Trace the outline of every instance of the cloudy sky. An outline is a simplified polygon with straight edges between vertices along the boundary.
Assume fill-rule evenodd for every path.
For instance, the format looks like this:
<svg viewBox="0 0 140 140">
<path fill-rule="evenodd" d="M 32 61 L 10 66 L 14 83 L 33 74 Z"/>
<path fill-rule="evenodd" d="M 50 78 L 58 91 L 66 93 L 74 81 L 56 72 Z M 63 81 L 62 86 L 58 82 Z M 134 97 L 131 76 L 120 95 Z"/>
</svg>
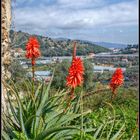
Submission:
<svg viewBox="0 0 140 140">
<path fill-rule="evenodd" d="M 13 11 L 12 10 L 13 20 L 13 26 L 15 30 L 19 30 L 33 34 L 37 34 L 54 38 L 62 38 L 79 39 L 93 41 L 99 41 L 119 43 L 138 43 L 138 0 L 14 0 L 12 5 Z"/>
</svg>

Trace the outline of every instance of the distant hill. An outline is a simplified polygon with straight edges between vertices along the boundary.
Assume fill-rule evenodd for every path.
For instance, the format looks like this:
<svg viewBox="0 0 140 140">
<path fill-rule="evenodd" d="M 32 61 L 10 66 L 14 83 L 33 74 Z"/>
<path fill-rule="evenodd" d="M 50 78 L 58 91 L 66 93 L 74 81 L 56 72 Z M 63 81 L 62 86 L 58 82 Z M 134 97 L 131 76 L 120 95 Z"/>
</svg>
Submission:
<svg viewBox="0 0 140 140">
<path fill-rule="evenodd" d="M 65 38 L 52 38 L 56 41 L 67 41 L 71 39 Z"/>
<path fill-rule="evenodd" d="M 72 52 L 73 40 L 69 39 L 59 38 L 61 39 L 53 39 L 48 37 L 37 35 L 33 35 L 34 36 L 38 38 L 41 47 L 41 51 L 43 56 L 71 56 Z M 98 53 L 105 52 L 109 52 L 111 51 L 107 48 L 103 47 L 99 45 L 95 45 L 94 43 L 86 42 L 87 41 L 76 40 L 77 44 L 77 55 L 88 55 L 90 53 Z M 25 49 L 26 42 L 28 41 L 28 38 L 32 35 L 30 34 L 20 31 L 16 32 L 12 30 L 10 32 L 10 36 L 13 49 L 14 48 L 21 48 Z"/>
<path fill-rule="evenodd" d="M 102 42 L 94 42 L 94 44 L 102 46 L 108 48 L 123 48 L 127 47 L 127 44 L 122 44 L 116 43 Z"/>
</svg>

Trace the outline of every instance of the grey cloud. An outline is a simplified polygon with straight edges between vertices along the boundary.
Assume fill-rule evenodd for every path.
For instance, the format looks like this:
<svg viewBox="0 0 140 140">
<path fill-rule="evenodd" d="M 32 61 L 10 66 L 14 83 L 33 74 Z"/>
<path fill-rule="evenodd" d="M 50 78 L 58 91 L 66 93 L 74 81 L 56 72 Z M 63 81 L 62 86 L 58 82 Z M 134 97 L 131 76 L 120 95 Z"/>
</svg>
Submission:
<svg viewBox="0 0 140 140">
<path fill-rule="evenodd" d="M 129 23 L 129 21 L 134 21 L 137 25 L 137 11 L 135 3 L 129 3 L 121 3 L 116 5 L 112 5 L 108 7 L 104 7 L 101 9 L 95 9 L 84 10 L 70 11 L 66 9 L 59 9 L 56 7 L 44 8 L 46 7 L 39 7 L 32 9 L 33 8 L 17 9 L 16 12 L 16 20 L 17 24 L 24 24 L 29 23 L 34 25 L 38 27 L 52 27 L 69 28 L 77 28 L 81 27 L 82 28 L 84 27 L 91 28 L 94 26 L 112 24 L 112 25 L 115 23 Z"/>
<path fill-rule="evenodd" d="M 50 32 L 50 35 L 58 36 L 59 35 L 66 35 L 71 36 L 70 32 L 75 35 L 79 34 L 79 37 L 81 33 L 87 34 L 83 31 L 95 29 L 98 27 L 108 27 L 125 26 L 138 25 L 138 7 L 136 2 L 135 1 L 127 2 L 123 2 L 116 4 L 108 5 L 101 7 L 97 0 L 91 0 L 87 0 L 87 4 L 85 0 L 77 0 L 77 1 L 76 5 L 74 2 L 76 0 L 57 0 L 58 5 L 45 6 L 43 4 L 36 7 L 29 7 L 17 8 L 15 11 L 15 19 L 16 27 L 19 29 L 27 30 L 34 33 L 39 33 L 46 34 Z M 85 9 L 82 7 L 88 7 L 88 5 L 93 4 L 93 1 L 94 1 L 94 5 L 98 6 L 100 7 L 95 8 L 85 8 Z M 74 10 L 70 8 L 75 5 L 77 8 L 80 7 L 79 9 Z M 99 1 L 103 1 L 104 0 L 99 0 Z"/>
</svg>

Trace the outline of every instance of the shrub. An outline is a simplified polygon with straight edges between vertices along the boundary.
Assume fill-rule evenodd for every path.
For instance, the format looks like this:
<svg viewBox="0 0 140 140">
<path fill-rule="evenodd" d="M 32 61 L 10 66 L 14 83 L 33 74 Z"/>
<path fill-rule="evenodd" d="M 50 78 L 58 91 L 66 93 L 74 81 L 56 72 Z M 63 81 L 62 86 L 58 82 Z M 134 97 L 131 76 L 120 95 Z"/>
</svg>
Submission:
<svg viewBox="0 0 140 140">
<path fill-rule="evenodd" d="M 26 77 L 26 74 L 27 72 L 22 66 L 18 60 L 14 60 L 11 64 L 9 70 L 11 73 L 11 77 L 15 83 L 17 80 L 18 82 L 22 79 L 24 78 L 22 77 Z"/>
</svg>

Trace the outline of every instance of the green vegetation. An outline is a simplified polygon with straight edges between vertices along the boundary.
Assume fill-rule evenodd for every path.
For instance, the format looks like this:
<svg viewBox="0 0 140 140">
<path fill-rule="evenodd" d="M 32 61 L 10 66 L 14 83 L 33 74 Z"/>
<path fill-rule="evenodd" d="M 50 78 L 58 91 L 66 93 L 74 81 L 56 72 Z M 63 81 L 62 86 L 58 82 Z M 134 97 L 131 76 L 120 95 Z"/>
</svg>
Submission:
<svg viewBox="0 0 140 140">
<path fill-rule="evenodd" d="M 136 87 L 137 88 L 138 87 L 139 75 L 139 67 L 137 66 L 132 66 L 134 67 L 127 68 L 125 73 L 124 74 L 127 79 L 127 81 L 125 83 L 126 87 L 132 86 L 130 87 Z"/>
<path fill-rule="evenodd" d="M 118 93 L 116 98 L 111 102 L 110 98 L 112 94 L 108 88 L 106 91 L 106 86 L 101 87 L 101 85 L 96 84 L 95 90 L 89 93 L 83 93 L 83 98 L 81 101 L 81 95 L 80 93 L 82 89 L 80 88 L 76 95 L 76 97 L 71 103 L 70 107 L 66 113 L 63 112 L 66 106 L 68 97 L 68 92 L 65 90 L 63 90 L 51 93 L 50 89 L 51 83 L 47 86 L 44 82 L 38 83 L 35 87 L 35 96 L 33 95 L 32 88 L 32 84 L 27 78 L 24 83 L 26 88 L 24 90 L 24 96 L 20 95 L 19 91 L 23 91 L 22 86 L 15 86 L 13 82 L 9 80 L 9 84 L 3 83 L 9 90 L 7 94 L 8 98 L 9 112 L 3 115 L 3 128 L 2 137 L 4 140 L 8 140 L 12 139 L 17 140 L 40 140 L 38 139 L 47 140 L 45 139 L 56 140 L 60 139 L 65 140 L 65 139 L 78 140 L 86 140 L 115 139 L 113 140 L 122 139 L 138 139 L 137 119 L 138 105 L 138 96 L 137 98 L 138 90 L 131 87 L 126 89 L 123 87 L 118 89 Z M 83 101 L 83 109 L 81 107 Z M 99 90 L 103 88 L 105 90 Z"/>
<path fill-rule="evenodd" d="M 92 89 L 93 87 L 93 83 L 94 85 L 93 80 L 94 75 L 93 70 L 93 66 L 90 60 L 84 60 L 84 66 L 85 70 L 84 79 L 84 85 L 83 83 L 84 90 L 88 91 Z"/>
<path fill-rule="evenodd" d="M 137 87 L 138 79 L 138 67 L 136 66 L 128 67 L 124 74 L 125 78 L 127 77 L 128 79 L 124 81 L 124 85 L 117 89 L 117 95 L 113 100 L 111 97 L 112 93 L 108 86 L 112 75 L 113 74 L 109 72 L 99 73 L 93 73 L 93 67 L 90 60 L 85 60 L 84 63 L 85 70 L 83 86 L 76 87 L 74 94 L 75 94 L 75 98 L 71 100 L 69 95 L 71 90 L 66 85 L 66 77 L 68 74 L 68 69 L 70 65 L 70 61 L 63 61 L 62 63 L 52 64 L 47 66 L 43 66 L 35 67 L 35 70 L 54 70 L 53 77 L 49 83 L 47 83 L 44 81 L 34 81 L 26 77 L 26 72 L 16 60 L 11 66 L 10 70 L 12 74 L 12 78 L 7 81 L 6 82 L 2 81 L 7 91 L 7 102 L 6 106 L 8 111 L 2 114 L 2 125 L 3 123 L 2 138 L 4 140 L 73 140 L 130 140 L 138 140 L 138 115 L 138 91 Z M 47 48 L 50 49 L 50 55 L 54 55 L 57 51 L 59 54 L 60 48 L 62 47 L 66 52 L 71 54 L 71 50 L 68 48 L 63 48 L 65 46 L 69 47 L 70 43 L 70 39 L 66 42 L 60 41 L 57 43 L 47 37 L 48 44 Z M 78 49 L 82 56 L 82 49 L 85 54 L 84 45 L 86 46 L 82 41 L 77 44 L 77 51 Z M 50 42 L 54 45 L 56 45 L 57 50 L 52 51 L 49 46 Z M 101 61 L 111 62 L 113 60 L 102 59 Z M 22 32 L 19 32 L 22 39 Z M 88 53 L 92 50 L 89 50 L 85 53 Z M 39 36 L 40 41 L 43 39 Z M 83 43 L 80 47 L 79 43 Z M 43 38 L 44 42 L 46 38 Z M 61 47 L 59 45 L 63 44 Z M 114 59 L 113 62 L 117 60 Z"/>
<path fill-rule="evenodd" d="M 11 74 L 11 79 L 15 82 L 19 82 L 24 78 L 22 77 L 26 77 L 27 72 L 22 66 L 19 62 L 18 60 L 13 60 L 9 68 L 9 70 Z"/>
<path fill-rule="evenodd" d="M 38 83 L 38 84 L 35 89 L 34 88 L 35 93 L 33 93 L 32 88 L 32 84 L 28 79 L 24 82 L 26 89 L 24 92 L 24 96 L 23 97 L 19 94 L 19 90 L 23 90 L 22 87 L 18 87 L 11 81 L 9 81 L 9 84 L 3 83 L 9 90 L 7 94 L 8 96 L 8 104 L 9 108 L 6 113 L 7 114 L 3 114 L 3 127 L 2 137 L 4 140 L 8 140 L 12 139 L 17 140 L 40 140 L 53 139 L 57 140 L 57 139 L 61 138 L 65 139 L 70 138 L 72 139 L 72 136 L 76 134 L 81 133 L 81 131 L 79 127 L 81 125 L 76 124 L 74 120 L 82 115 L 72 110 L 67 111 L 69 112 L 64 113 L 63 111 L 65 107 L 64 105 L 66 101 L 64 100 L 67 93 L 66 91 L 59 92 L 54 94 L 51 98 L 49 91 L 51 83 L 51 81 L 47 87 L 44 83 Z M 75 108 L 76 111 L 78 106 L 74 104 L 71 105 Z"/>
<path fill-rule="evenodd" d="M 66 77 L 68 74 L 68 69 L 70 65 L 70 62 L 66 60 L 61 63 L 58 63 L 55 68 L 55 70 L 54 77 L 52 82 L 52 86 L 57 89 L 60 88 L 62 89 L 66 87 Z"/>
<path fill-rule="evenodd" d="M 90 125 L 95 126 L 99 126 L 103 123 L 106 128 L 105 128 L 102 126 L 100 133 L 100 135 L 103 130 L 103 128 L 105 129 L 102 135 L 104 136 L 104 138 L 108 136 L 107 134 L 108 134 L 110 128 L 112 127 L 111 135 L 115 134 L 117 130 L 123 126 L 124 123 L 125 125 L 125 126 L 122 131 L 123 133 L 121 139 L 131 139 L 133 136 L 134 134 L 134 139 L 138 139 L 138 132 L 137 125 L 138 125 L 136 121 L 137 120 L 138 104 L 138 98 L 137 93 L 138 95 L 138 90 L 135 88 L 130 88 L 126 89 L 124 88 L 120 88 L 118 91 L 118 93 L 116 99 L 111 103 L 110 99 L 108 97 L 108 93 L 102 92 L 101 94 L 105 96 L 106 97 L 102 97 L 101 95 L 97 98 L 100 98 L 100 102 L 96 99 L 98 95 L 90 95 L 92 96 L 87 98 L 89 98 L 88 101 L 91 106 L 90 107 L 93 111 L 93 113 L 91 113 L 87 119 L 90 123 L 91 121 Z M 108 122 L 108 120 L 112 121 L 111 125 L 110 126 L 106 126 Z M 107 106 L 105 102 L 106 101 L 108 105 L 109 101 L 112 105 Z M 112 116 L 114 110 L 115 112 L 115 114 L 114 119 Z M 112 115 L 111 112 L 110 112 L 112 109 Z M 95 105 L 96 103 L 96 107 L 95 109 Z M 113 108 L 111 107 L 113 104 Z M 136 128 L 136 132 L 134 132 L 135 130 Z M 93 105 L 90 104 L 95 104 Z M 114 125 L 113 123 L 114 120 Z M 88 107 L 89 109 L 89 105 Z M 112 125 L 114 126 L 111 126 Z"/>
</svg>

